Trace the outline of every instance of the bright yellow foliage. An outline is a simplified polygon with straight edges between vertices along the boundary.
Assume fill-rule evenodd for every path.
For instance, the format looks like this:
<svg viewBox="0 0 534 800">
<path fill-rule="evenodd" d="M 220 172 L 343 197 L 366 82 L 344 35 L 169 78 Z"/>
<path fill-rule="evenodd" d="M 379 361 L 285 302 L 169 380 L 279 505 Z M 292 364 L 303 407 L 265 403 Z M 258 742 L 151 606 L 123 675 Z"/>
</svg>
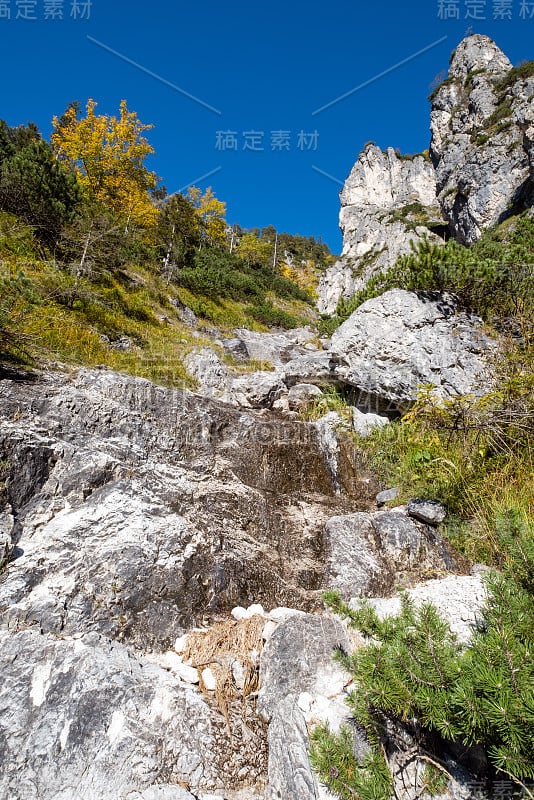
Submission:
<svg viewBox="0 0 534 800">
<path fill-rule="evenodd" d="M 246 233 L 241 236 L 237 249 L 238 255 L 250 264 L 264 264 L 269 258 L 271 251 L 271 245 L 267 242 L 263 241 L 252 233 Z"/>
<path fill-rule="evenodd" d="M 188 199 L 195 209 L 201 222 L 202 227 L 207 237 L 212 243 L 225 244 L 227 223 L 225 218 L 226 214 L 226 203 L 217 199 L 210 186 L 203 194 L 200 188 L 194 186 L 189 188 L 188 193 Z"/>
<path fill-rule="evenodd" d="M 317 288 L 320 276 L 320 272 L 317 268 L 316 263 L 312 258 L 305 261 L 291 265 L 284 261 L 279 266 L 282 276 L 295 283 L 302 289 L 309 292 L 313 296 L 317 296 Z"/>
<path fill-rule="evenodd" d="M 53 148 L 59 159 L 76 172 L 80 184 L 101 204 L 127 220 L 149 228 L 156 220 L 158 212 L 151 201 L 149 191 L 157 186 L 157 176 L 143 165 L 146 157 L 155 152 L 142 133 L 154 126 L 141 124 L 135 112 L 128 111 L 125 99 L 120 103 L 120 117 L 95 114 L 96 102 L 89 98 L 86 108 L 86 116 L 80 120 L 76 108 L 70 106 L 61 120 L 54 116 L 53 122 L 54 128 L 51 139 Z"/>
</svg>

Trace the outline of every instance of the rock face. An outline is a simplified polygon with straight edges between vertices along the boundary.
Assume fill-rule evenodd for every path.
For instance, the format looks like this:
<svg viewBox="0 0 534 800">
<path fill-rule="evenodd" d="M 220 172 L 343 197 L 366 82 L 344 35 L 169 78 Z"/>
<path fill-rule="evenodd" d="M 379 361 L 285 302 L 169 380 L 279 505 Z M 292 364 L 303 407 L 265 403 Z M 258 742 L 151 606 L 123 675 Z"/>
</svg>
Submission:
<svg viewBox="0 0 534 800">
<path fill-rule="evenodd" d="M 225 339 L 221 342 L 225 349 L 238 361 L 253 360 L 259 362 L 266 362 L 275 367 L 280 367 L 285 363 L 298 355 L 303 355 L 308 351 L 318 349 L 313 342 L 317 335 L 309 328 L 298 328 L 293 330 L 265 333 L 260 333 L 245 329 L 238 329 L 234 330 L 235 338 Z"/>
<path fill-rule="evenodd" d="M 490 38 L 477 34 L 463 40 L 453 55 L 448 78 L 436 92 L 432 102 L 431 121 L 432 140 L 430 152 L 435 167 L 439 203 L 456 239 L 468 244 L 477 240 L 484 228 L 500 222 L 510 214 L 533 203 L 534 197 L 534 177 L 532 155 L 534 124 L 534 77 L 519 79 L 508 59 Z"/>
<path fill-rule="evenodd" d="M 13 800 L 36 797 L 46 800 L 71 800 L 76 796 L 88 800 L 149 800 L 153 798 L 184 800 L 192 797 L 182 786 L 207 787 L 218 785 L 219 769 L 214 753 L 220 736 L 225 737 L 224 722 L 219 725 L 201 696 L 160 668 L 135 657 L 123 646 L 94 634 L 77 634 L 76 638 L 40 634 L 36 627 L 14 634 L 0 633 L 0 660 L 2 672 L 0 691 L 0 747 L 2 755 L 0 795 Z"/>
<path fill-rule="evenodd" d="M 414 402 L 421 385 L 432 384 L 439 395 L 448 396 L 482 392 L 488 388 L 489 374 L 485 359 L 493 350 L 495 344 L 482 332 L 478 318 L 457 312 L 455 299 L 448 294 L 430 293 L 425 295 L 394 289 L 362 304 L 333 334 L 329 350 L 290 362 L 285 367 L 285 382 L 299 382 L 339 384 L 350 390 L 351 404 L 362 411 L 389 414 Z"/>
<path fill-rule="evenodd" d="M 318 288 L 318 311 L 323 314 L 333 314 L 340 297 L 347 298 L 359 291 L 373 274 L 393 266 L 398 256 L 410 252 L 410 241 L 417 243 L 424 236 L 435 242 L 443 241 L 448 223 L 449 234 L 465 245 L 475 242 L 485 228 L 534 203 L 534 70 L 513 71 L 510 61 L 489 37 L 476 34 L 463 39 L 453 55 L 448 77 L 434 93 L 432 99 L 430 160 L 423 156 L 401 157 L 390 147 L 384 152 L 374 145 L 368 145 L 359 157 L 341 192 L 340 226 L 343 233 L 343 250 L 341 259 L 323 275 Z"/>
<path fill-rule="evenodd" d="M 341 442 L 334 453 L 325 449 L 314 426 L 270 416 L 250 414 L 185 393 L 162 389 L 147 382 L 105 372 L 81 371 L 74 380 L 56 374 L 28 383 L 0 382 L 0 438 L 1 460 L 9 464 L 3 512 L 16 555 L 0 583 L 0 623 L 11 628 L 36 623 L 42 631 L 69 634 L 88 629 L 144 647 L 168 645 L 184 629 L 237 605 L 256 600 L 270 606 L 313 607 L 325 582 L 324 527 L 327 518 L 351 505 L 369 506 L 373 487 L 355 473 Z"/>
<path fill-rule="evenodd" d="M 10 560 L 0 576 L 0 750 L 3 764 L 0 795 L 18 800 L 71 800 L 74 795 L 89 800 L 182 800 L 202 797 L 217 788 L 219 798 L 254 798 L 266 775 L 264 730 L 253 719 L 229 734 L 224 716 L 211 708 L 188 682 L 200 680 L 198 670 L 172 654 L 160 657 L 185 630 L 227 614 L 233 606 L 261 602 L 268 608 L 281 605 L 313 610 L 320 604 L 321 587 L 328 585 L 325 528 L 327 518 L 355 507 L 370 507 L 377 486 L 354 472 L 354 456 L 340 440 L 327 450 L 315 426 L 259 412 L 247 412 L 187 393 L 159 388 L 146 381 L 106 372 L 82 370 L 75 376 L 57 374 L 0 382 L 0 432 L 2 557 Z"/>
<path fill-rule="evenodd" d="M 324 273 L 318 288 L 318 311 L 323 314 L 334 313 L 339 297 L 349 297 L 364 286 L 369 277 L 394 263 L 398 256 L 410 252 L 410 242 L 418 243 L 425 235 L 432 240 L 442 241 L 430 228 L 444 225 L 437 205 L 434 169 L 428 158 L 423 156 L 401 157 L 391 147 L 384 152 L 374 145 L 369 145 L 360 156 L 349 176 L 340 195 L 341 201 L 340 224 L 343 234 L 343 250 L 341 260 Z"/>
</svg>

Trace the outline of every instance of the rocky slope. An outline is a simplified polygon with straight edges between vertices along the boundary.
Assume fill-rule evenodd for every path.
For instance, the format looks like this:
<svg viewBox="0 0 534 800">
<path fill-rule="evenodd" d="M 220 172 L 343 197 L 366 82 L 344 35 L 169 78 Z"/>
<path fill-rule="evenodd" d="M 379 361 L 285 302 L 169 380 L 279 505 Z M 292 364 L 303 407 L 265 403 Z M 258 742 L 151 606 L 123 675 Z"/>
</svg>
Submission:
<svg viewBox="0 0 534 800">
<path fill-rule="evenodd" d="M 21 375 L 0 379 L 0 431 L 4 568 L 0 578 L 0 749 L 3 765 L 0 794 L 15 800 L 71 800 L 188 800 L 312 799 L 325 796 L 307 762 L 307 723 L 344 717 L 343 686 L 330 660 L 332 647 L 347 637 L 329 616 L 302 613 L 320 609 L 320 589 L 338 587 L 346 598 L 391 593 L 397 586 L 462 568 L 432 526 L 404 510 L 377 510 L 374 483 L 358 469 L 357 455 L 349 443 L 330 429 L 266 411 L 248 411 L 105 371 L 81 371 L 77 374 Z M 227 657 L 193 649 L 187 664 L 175 639 L 197 625 L 210 637 L 222 623 L 225 641 L 240 643 Z M 286 640 L 308 642 L 308 662 L 283 689 Z M 261 656 L 262 703 L 255 705 L 261 646 L 272 634 L 274 643 Z M 266 615 L 258 604 L 230 618 L 231 607 L 256 601 L 272 611 Z M 250 650 L 248 619 L 256 631 Z"/>
<path fill-rule="evenodd" d="M 360 156 L 341 193 L 340 225 L 343 232 L 343 251 L 341 260 L 323 275 L 318 291 L 318 310 L 324 314 L 332 314 L 340 297 L 348 297 L 360 289 L 372 274 L 394 264 L 397 256 L 410 250 L 410 241 L 416 243 L 424 234 L 437 241 L 446 231 L 439 219 L 446 220 L 449 234 L 465 245 L 476 241 L 484 230 L 534 202 L 534 69 L 528 67 L 513 69 L 508 58 L 489 37 L 476 34 L 464 39 L 453 54 L 448 77 L 432 95 L 430 162 L 419 156 L 402 161 L 390 147 L 385 153 L 374 146 L 368 146 Z"/>
<path fill-rule="evenodd" d="M 367 596 L 382 616 L 399 610 L 399 588 L 407 588 L 416 604 L 434 601 L 462 642 L 468 643 L 484 602 L 483 580 L 440 537 L 444 507 L 420 499 L 392 510 L 383 506 L 396 490 L 383 493 L 361 465 L 352 430 L 364 435 L 412 404 L 421 386 L 431 384 L 440 397 L 485 392 L 491 384 L 491 358 L 496 347 L 477 318 L 459 311 L 454 297 L 441 293 L 416 294 L 396 289 L 361 305 L 327 342 L 309 329 L 263 334 L 242 330 L 189 353 L 186 366 L 199 383 L 197 393 L 166 389 L 103 369 L 30 374 L 0 371 L 0 797 L 22 800 L 333 800 L 309 766 L 309 732 L 322 720 L 336 729 L 347 719 L 346 696 L 357 688 L 332 660 L 332 650 L 358 648 L 362 642 L 322 608 L 321 591 L 336 588 L 353 606 Z M 454 54 L 450 80 L 435 94 L 433 153 L 439 199 L 455 233 L 466 241 L 503 212 L 503 204 L 527 202 L 532 172 L 532 78 L 516 80 L 505 57 L 486 37 L 469 37 Z M 434 207 L 436 186 L 432 163 L 422 156 L 409 160 L 370 146 L 354 168 L 343 194 L 346 245 L 343 280 L 363 279 L 440 221 Z M 386 754 L 395 777 L 395 796 L 405 800 L 423 792 L 415 744 L 403 730 L 391 732 Z M 445 742 L 441 757 L 450 779 L 441 800 L 469 800 L 480 789 Z M 297 414 L 334 385 L 353 404 L 345 418 L 333 411 L 310 423 Z M 478 137 L 491 133 L 504 77 L 512 77 L 507 89 L 514 119 L 501 131 L 486 162 Z M 468 88 L 474 124 L 453 102 Z M 466 203 L 451 201 L 455 176 L 463 175 Z M 355 730 L 354 749 L 363 758 L 369 745 Z M 457 158 L 451 160 L 443 129 L 448 122 Z M 251 359 L 264 365 L 260 372 L 239 372 Z M 495 181 L 487 176 L 493 158 L 497 166 Z M 330 308 L 336 291 L 324 291 Z"/>
<path fill-rule="evenodd" d="M 319 398 L 326 387 L 336 387 L 346 395 L 354 408 L 354 423 L 365 427 L 366 419 L 372 426 L 380 422 L 412 404 L 422 386 L 433 385 L 435 393 L 444 396 L 485 392 L 490 384 L 489 358 L 496 345 L 483 331 L 480 319 L 459 311 L 454 297 L 445 293 L 428 293 L 424 296 L 402 290 L 395 289 L 362 304 L 328 341 L 302 343 L 314 335 L 305 329 L 285 335 L 266 335 L 265 352 L 270 354 L 274 369 L 237 376 L 222 361 L 213 348 L 202 348 L 191 353 L 187 361 L 190 372 L 199 382 L 199 393 L 244 408 L 270 408 L 284 412 L 296 410 Z M 233 351 L 246 350 L 257 334 L 240 330 L 235 333 L 242 338 L 227 340 Z"/>
</svg>

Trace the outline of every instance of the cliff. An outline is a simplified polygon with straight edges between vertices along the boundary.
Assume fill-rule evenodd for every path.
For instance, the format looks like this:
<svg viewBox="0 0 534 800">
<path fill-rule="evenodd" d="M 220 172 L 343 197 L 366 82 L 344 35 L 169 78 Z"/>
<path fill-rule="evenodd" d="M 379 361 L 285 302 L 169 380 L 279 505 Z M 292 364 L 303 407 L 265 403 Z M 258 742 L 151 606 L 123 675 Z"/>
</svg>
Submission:
<svg viewBox="0 0 534 800">
<path fill-rule="evenodd" d="M 391 147 L 385 153 L 375 146 L 368 146 L 359 157 L 341 192 L 340 226 L 343 233 L 343 249 L 341 259 L 323 275 L 318 291 L 318 310 L 323 314 L 332 314 L 340 297 L 347 298 L 362 288 L 371 276 L 390 266 L 424 236 L 438 242 L 449 235 L 466 246 L 477 241 L 483 231 L 532 204 L 534 200 L 534 63 L 530 62 L 516 68 L 489 37 L 476 34 L 463 40 L 452 56 L 448 77 L 431 96 L 430 125 L 431 129 L 430 160 L 421 155 L 408 158 L 397 155 Z"/>
</svg>

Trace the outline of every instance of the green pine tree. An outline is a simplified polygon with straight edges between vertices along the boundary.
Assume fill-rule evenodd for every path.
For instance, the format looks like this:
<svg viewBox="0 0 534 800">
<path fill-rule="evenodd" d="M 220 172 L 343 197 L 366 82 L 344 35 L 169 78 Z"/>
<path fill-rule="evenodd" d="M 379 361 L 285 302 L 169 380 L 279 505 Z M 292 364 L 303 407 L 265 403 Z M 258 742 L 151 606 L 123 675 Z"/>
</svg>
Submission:
<svg viewBox="0 0 534 800">
<path fill-rule="evenodd" d="M 491 572 L 487 580 L 487 602 L 481 627 L 476 631 L 468 648 L 463 649 L 433 606 L 428 604 L 416 610 L 405 595 L 399 616 L 380 620 L 372 607 L 364 602 L 356 611 L 342 601 L 337 593 L 328 593 L 325 600 L 331 609 L 344 616 L 368 639 L 368 644 L 351 655 L 337 653 L 336 658 L 352 673 L 357 688 L 350 696 L 348 702 L 356 721 L 364 727 L 374 752 L 374 761 L 359 765 L 350 761 L 351 780 L 347 771 L 348 731 L 336 736 L 321 728 L 313 736 L 312 758 L 323 780 L 343 798 L 367 800 L 371 791 L 378 798 L 386 798 L 388 790 L 383 775 L 385 760 L 381 752 L 386 722 L 405 723 L 431 735 L 444 747 L 447 740 L 483 746 L 493 770 L 489 778 L 511 778 L 520 786 L 534 778 L 534 571 L 534 527 L 512 514 L 498 523 L 497 531 L 506 560 L 500 573 Z M 338 781 L 343 774 L 343 787 Z"/>
<path fill-rule="evenodd" d="M 36 235 L 47 244 L 52 245 L 58 240 L 62 228 L 71 221 L 81 200 L 81 191 L 74 175 L 67 172 L 56 160 L 49 145 L 43 141 L 34 141 L 3 160 L 0 166 L 0 209 L 15 215 L 34 228 Z"/>
</svg>

